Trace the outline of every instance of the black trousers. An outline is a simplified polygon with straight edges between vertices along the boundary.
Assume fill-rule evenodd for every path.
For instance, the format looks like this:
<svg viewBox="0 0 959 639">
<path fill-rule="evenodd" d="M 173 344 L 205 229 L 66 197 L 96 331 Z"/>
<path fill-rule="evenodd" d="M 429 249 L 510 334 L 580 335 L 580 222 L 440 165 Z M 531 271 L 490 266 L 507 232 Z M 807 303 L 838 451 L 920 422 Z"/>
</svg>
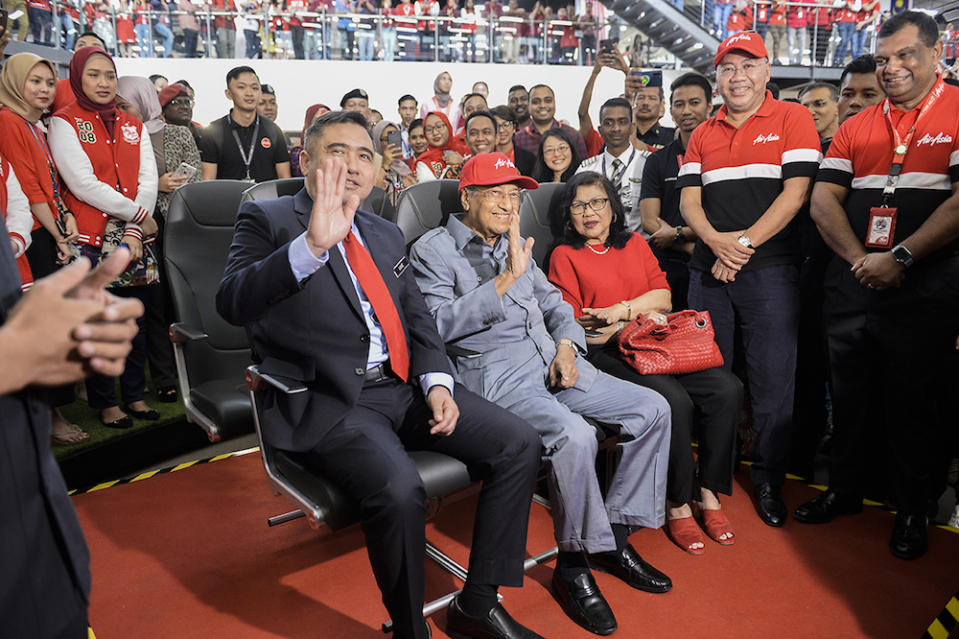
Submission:
<svg viewBox="0 0 959 639">
<path fill-rule="evenodd" d="M 471 476 L 483 479 L 475 520 L 469 564 L 469 576 L 474 583 L 513 586 L 522 585 L 529 511 L 541 454 L 540 436 L 527 422 L 457 385 L 454 396 L 461 414 L 453 434 L 440 438 L 429 434 L 431 413 L 420 391 L 412 385 L 394 380 L 365 386 L 350 416 L 334 426 L 312 452 L 319 471 L 336 481 L 360 504 L 361 522 L 372 567 L 386 607 L 395 625 L 394 637 L 425 639 L 423 622 L 426 496 L 422 482 L 406 450 L 433 450 L 463 460 L 470 468 Z"/>
<path fill-rule="evenodd" d="M 41 227 L 32 231 L 31 236 L 31 244 L 25 253 L 35 281 L 52 274 L 60 268 L 57 262 L 57 252 L 56 243 L 53 237 L 46 229 Z M 74 383 L 48 389 L 51 404 L 58 407 L 70 404 L 75 402 Z"/>
<path fill-rule="evenodd" d="M 590 347 L 587 357 L 594 366 L 611 375 L 658 392 L 667 400 L 672 412 L 672 422 L 667 487 L 667 499 L 675 503 L 684 503 L 701 499 L 700 487 L 729 495 L 732 489 L 732 477 L 735 463 L 737 426 L 743 399 L 743 385 L 735 375 L 720 367 L 682 375 L 642 375 L 620 357 L 617 346 L 613 343 L 600 347 Z M 699 442 L 698 466 L 690 445 L 695 436 Z"/>
<path fill-rule="evenodd" d="M 146 318 L 142 316 L 136 320 L 139 331 L 131 342 L 132 348 L 126 358 L 124 372 L 119 376 L 122 401 L 127 404 L 143 400 L 146 377 L 145 373 L 146 355 Z M 118 405 L 115 387 L 115 378 L 98 374 L 94 374 L 86 380 L 89 407 L 103 410 Z M 145 286 L 117 287 L 109 289 L 109 292 L 119 297 L 140 299 L 149 313 L 149 298 L 159 287 L 156 283 Z"/>
<path fill-rule="evenodd" d="M 177 380 L 174 354 L 169 335 L 169 325 L 176 321 L 164 257 L 163 232 L 166 222 L 158 215 L 157 220 L 159 231 L 154 246 L 160 275 L 158 284 L 147 287 L 147 297 L 144 301 L 145 307 L 145 324 L 147 356 L 154 389 L 176 386 Z"/>
<path fill-rule="evenodd" d="M 880 438 L 887 444 L 892 463 L 893 497 L 897 507 L 908 514 L 924 514 L 930 499 L 936 499 L 943 486 L 949 459 L 948 430 L 954 427 L 954 416 L 943 414 L 948 403 L 944 399 L 957 391 L 949 386 L 956 339 L 959 332 L 959 255 L 929 263 L 918 263 L 909 269 L 901 288 L 875 292 L 859 284 L 843 260 L 835 258 L 826 274 L 826 323 L 832 381 L 834 429 L 829 485 L 835 490 L 855 496 L 863 495 L 865 471 L 864 449 L 869 439 Z"/>
</svg>

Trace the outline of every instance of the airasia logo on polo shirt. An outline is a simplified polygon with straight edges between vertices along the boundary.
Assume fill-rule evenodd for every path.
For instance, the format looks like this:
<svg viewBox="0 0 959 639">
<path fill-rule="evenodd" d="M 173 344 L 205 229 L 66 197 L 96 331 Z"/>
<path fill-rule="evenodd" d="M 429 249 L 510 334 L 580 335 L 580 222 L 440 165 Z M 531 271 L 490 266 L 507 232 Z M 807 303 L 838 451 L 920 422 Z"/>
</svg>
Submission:
<svg viewBox="0 0 959 639">
<path fill-rule="evenodd" d="M 780 140 L 780 137 L 774 133 L 770 133 L 766 135 L 759 134 L 755 140 L 754 138 L 753 145 L 761 143 L 766 144 L 764 143 L 772 142 Z"/>
<path fill-rule="evenodd" d="M 917 147 L 927 144 L 934 147 L 936 144 L 947 143 L 953 143 L 953 137 L 943 132 L 940 132 L 934 137 L 927 133 L 917 141 Z"/>
</svg>

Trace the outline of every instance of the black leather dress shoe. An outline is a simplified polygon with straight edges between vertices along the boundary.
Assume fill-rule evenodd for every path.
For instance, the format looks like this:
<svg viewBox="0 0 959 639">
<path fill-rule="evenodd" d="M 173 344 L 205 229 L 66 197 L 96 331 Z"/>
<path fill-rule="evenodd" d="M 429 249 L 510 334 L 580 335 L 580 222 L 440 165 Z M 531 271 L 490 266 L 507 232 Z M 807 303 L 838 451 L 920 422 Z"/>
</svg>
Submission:
<svg viewBox="0 0 959 639">
<path fill-rule="evenodd" d="M 783 526 L 787 517 L 787 512 L 785 504 L 781 496 L 780 489 L 774 487 L 769 483 L 763 483 L 756 486 L 757 506 L 757 510 L 763 522 L 770 526 L 777 527 Z"/>
<path fill-rule="evenodd" d="M 591 632 L 598 635 L 609 635 L 617 629 L 617 623 L 613 613 L 590 573 L 586 572 L 581 573 L 571 580 L 562 579 L 558 570 L 554 570 L 552 578 L 552 587 L 555 597 L 566 614 L 579 625 Z"/>
<path fill-rule="evenodd" d="M 637 589 L 652 593 L 664 593 L 672 589 L 672 583 L 669 577 L 642 559 L 631 545 L 627 545 L 622 551 L 614 551 L 589 555 L 588 559 L 590 566 L 618 577 Z"/>
<path fill-rule="evenodd" d="M 927 518 L 923 515 L 909 515 L 900 513 L 896 515 L 894 527 L 890 543 L 890 549 L 893 555 L 902 559 L 916 559 L 926 553 L 928 547 L 927 526 Z"/>
<path fill-rule="evenodd" d="M 447 634 L 454 639 L 544 639 L 544 638 L 520 624 L 510 616 L 504 608 L 498 603 L 483 617 L 474 617 L 466 614 L 459 606 L 458 599 L 454 598 L 451 602 L 447 612 Z"/>
<path fill-rule="evenodd" d="M 794 512 L 794 517 L 798 522 L 815 524 L 828 523 L 840 515 L 860 513 L 862 509 L 862 499 L 836 492 L 837 491 L 828 490 L 800 506 Z"/>
</svg>

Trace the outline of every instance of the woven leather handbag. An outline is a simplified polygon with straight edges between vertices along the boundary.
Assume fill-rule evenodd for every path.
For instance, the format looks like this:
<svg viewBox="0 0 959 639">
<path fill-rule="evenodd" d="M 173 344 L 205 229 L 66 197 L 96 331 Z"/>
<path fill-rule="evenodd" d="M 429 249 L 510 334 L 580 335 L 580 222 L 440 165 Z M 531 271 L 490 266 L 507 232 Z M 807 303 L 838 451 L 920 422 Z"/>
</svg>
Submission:
<svg viewBox="0 0 959 639">
<path fill-rule="evenodd" d="M 631 321 L 619 336 L 619 346 L 623 359 L 641 374 L 682 374 L 695 372 L 722 365 L 723 359 L 714 337 L 714 332 L 709 313 L 705 311 L 684 310 L 667 315 L 667 325 L 662 325 L 641 316 Z"/>
</svg>

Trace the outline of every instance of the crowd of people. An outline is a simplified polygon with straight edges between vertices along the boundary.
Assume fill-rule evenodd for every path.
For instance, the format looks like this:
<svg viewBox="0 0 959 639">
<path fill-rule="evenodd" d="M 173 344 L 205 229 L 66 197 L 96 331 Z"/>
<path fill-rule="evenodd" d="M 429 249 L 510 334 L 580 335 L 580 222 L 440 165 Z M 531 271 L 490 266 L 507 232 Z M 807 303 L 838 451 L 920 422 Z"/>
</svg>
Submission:
<svg viewBox="0 0 959 639">
<path fill-rule="evenodd" d="M 795 521 L 818 525 L 861 510 L 865 496 L 888 502 L 897 509 L 889 546 L 893 556 L 913 560 L 928 551 L 927 526 L 959 448 L 954 426 L 959 324 L 959 89 L 941 73 L 943 44 L 934 19 L 909 11 L 883 22 L 875 50 L 846 64 L 839 84 L 810 83 L 793 99 L 777 99 L 764 37 L 753 30 L 727 36 L 714 56 L 715 80 L 685 72 L 665 88 L 660 73 L 634 74 L 616 52 L 599 52 L 573 124 L 556 120 L 556 93 L 546 84 L 514 85 L 496 106 L 484 81 L 456 100 L 450 72 L 438 74 L 429 97 L 400 96 L 394 119 L 361 88 L 307 108 L 299 140 L 290 140 L 275 123 L 281 97 L 247 65 L 225 75 L 231 111 L 204 128 L 193 121 L 194 88 L 163 76 L 121 78 L 100 36 L 81 34 L 64 80 L 50 61 L 26 52 L 9 57 L 0 72 L 0 199 L 6 226 L 0 348 L 21 374 L 0 399 L 35 430 L 29 447 L 82 441 L 87 435 L 58 413 L 84 375 L 87 402 L 107 427 L 122 428 L 159 416 L 145 400 L 147 359 L 156 401 L 177 400 L 167 328 L 171 319 L 163 265 L 162 230 L 171 192 L 193 180 L 306 178 L 296 196 L 243 204 L 216 304 L 224 319 L 246 327 L 265 372 L 297 376 L 309 392 L 275 396 L 263 411 L 264 437 L 281 449 L 311 453 L 322 473 L 339 479 L 359 504 L 373 569 L 398 636 L 423 638 L 423 486 L 403 446 L 435 450 L 466 460 L 482 483 L 467 583 L 450 605 L 447 626 L 464 637 L 538 637 L 497 604 L 497 587 L 521 585 L 528 510 L 540 460 L 546 458 L 558 557 L 551 584 L 561 608 L 579 625 L 600 636 L 616 631 L 616 617 L 591 574 L 601 568 L 646 593 L 667 593 L 673 580 L 643 559 L 628 538 L 637 527 L 663 528 L 679 549 L 695 556 L 738 541 L 720 498 L 732 493 L 735 462 L 748 455 L 754 504 L 762 523 L 781 528 L 790 516 L 781 492 L 788 470 L 811 478 L 816 455 L 828 453 L 828 490 L 792 510 Z M 667 327 L 687 308 L 711 326 L 722 362 L 667 375 L 643 373 L 628 355 L 622 338 L 634 324 Z M 395 201 L 414 183 L 458 179 L 461 211 L 408 247 L 395 225 L 359 207 L 375 187 Z M 63 363 L 38 373 L 11 336 L 75 288 L 69 303 L 98 305 L 99 320 L 64 309 Z M 555 244 L 542 265 L 532 259 L 533 240 L 519 235 L 522 192 L 562 182 L 562 198 L 550 213 Z M 62 614 L 39 620 L 23 605 L 22 627 L 85 622 L 84 549 L 73 540 L 46 550 L 78 565 Z M 596 428 L 587 418 L 609 425 L 620 455 L 605 492 L 595 472 Z M 605 70 L 623 74 L 623 94 L 604 97 L 595 127 L 590 114 L 595 80 Z M 59 475 L 31 497 L 63 508 Z M 448 359 L 443 344 L 454 344 L 478 355 Z M 70 511 L 58 534 L 79 535 Z M 31 383 L 48 387 L 44 395 L 21 390 Z M 46 449 L 32 458 L 52 464 Z M 659 122 L 668 110 L 675 129 Z"/>
<path fill-rule="evenodd" d="M 20 40 L 72 50 L 78 33 L 91 30 L 99 35 L 112 55 L 127 57 L 190 57 L 373 60 L 429 60 L 537 64 L 592 64 L 605 43 L 630 57 L 634 66 L 647 66 L 657 44 L 637 33 L 628 44 L 618 42 L 627 25 L 596 0 L 555 8 L 538 0 L 531 6 L 520 6 L 517 0 L 492 0 L 476 3 L 472 0 L 316 0 L 32 0 L 5 0 L 4 5 L 12 16 L 19 8 L 19 17 L 10 21 Z M 670 2 L 720 40 L 742 31 L 754 30 L 766 38 L 773 64 L 841 66 L 871 49 L 878 29 L 891 13 L 881 11 L 879 0 L 704 0 L 700 2 L 674 0 Z M 959 32 L 949 24 L 942 34 L 948 59 L 955 59 Z"/>
</svg>

